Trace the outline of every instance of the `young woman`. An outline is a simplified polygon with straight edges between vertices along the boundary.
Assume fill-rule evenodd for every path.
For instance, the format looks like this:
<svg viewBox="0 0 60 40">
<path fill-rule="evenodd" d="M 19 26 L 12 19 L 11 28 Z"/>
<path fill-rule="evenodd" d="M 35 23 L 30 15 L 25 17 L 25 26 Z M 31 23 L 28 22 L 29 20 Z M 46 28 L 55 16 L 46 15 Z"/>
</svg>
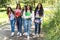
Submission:
<svg viewBox="0 0 60 40">
<path fill-rule="evenodd" d="M 26 7 L 28 6 L 24 6 L 23 11 L 22 9 L 23 17 L 22 15 L 23 21 L 24 32 L 23 35 L 27 35 L 27 31 L 25 23 L 26 17 L 25 19 Z"/>
<path fill-rule="evenodd" d="M 35 20 L 34 18 L 35 26 L 35 36 L 39 34 L 40 34 L 41 28 L 41 19 L 43 15 L 43 8 L 41 3 L 39 3 L 36 8 L 34 13 L 36 14 L 34 14 Z"/>
<path fill-rule="evenodd" d="M 22 17 L 21 8 L 20 4 L 17 4 L 15 11 L 15 14 L 17 23 L 17 27 L 18 31 L 17 36 L 22 36 Z"/>
<path fill-rule="evenodd" d="M 31 22 L 32 13 L 32 9 L 30 5 L 27 5 L 26 8 L 25 15 L 24 13 L 25 18 L 24 16 L 25 22 L 25 32 L 27 36 L 28 39 L 30 35 L 30 34 Z"/>
<path fill-rule="evenodd" d="M 7 14 L 9 18 L 11 26 L 11 33 L 12 31 L 11 36 L 14 36 L 14 32 L 15 26 L 15 17 L 14 12 L 11 7 L 8 7 L 7 10 Z"/>
</svg>

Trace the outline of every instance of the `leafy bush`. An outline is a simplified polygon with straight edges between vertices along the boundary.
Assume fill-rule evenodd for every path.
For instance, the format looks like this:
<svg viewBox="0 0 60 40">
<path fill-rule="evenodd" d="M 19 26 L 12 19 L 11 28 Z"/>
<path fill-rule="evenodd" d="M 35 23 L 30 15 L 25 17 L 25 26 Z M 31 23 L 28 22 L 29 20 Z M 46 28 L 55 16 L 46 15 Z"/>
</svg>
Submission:
<svg viewBox="0 0 60 40">
<path fill-rule="evenodd" d="M 4 7 L 10 2 L 12 1 L 10 0 L 0 0 L 0 7 Z"/>
<path fill-rule="evenodd" d="M 42 26 L 44 26 L 43 29 L 45 33 L 46 37 L 45 35 L 45 40 L 60 40 L 60 4 L 59 1 L 56 5 L 55 3 L 56 8 L 55 6 L 55 12 L 53 18 L 49 19 L 52 21 L 49 21 L 49 23 L 45 25 Z"/>
</svg>

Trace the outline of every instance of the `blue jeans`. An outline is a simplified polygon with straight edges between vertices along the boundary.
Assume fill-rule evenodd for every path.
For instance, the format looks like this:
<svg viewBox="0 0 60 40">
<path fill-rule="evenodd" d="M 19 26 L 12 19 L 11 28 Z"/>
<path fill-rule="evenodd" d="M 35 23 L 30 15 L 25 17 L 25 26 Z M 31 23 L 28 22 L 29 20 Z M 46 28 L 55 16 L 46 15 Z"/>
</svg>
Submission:
<svg viewBox="0 0 60 40">
<path fill-rule="evenodd" d="M 15 19 L 11 20 L 10 21 L 11 27 L 11 31 L 14 32 L 15 26 Z"/>
<path fill-rule="evenodd" d="M 27 36 L 31 35 L 30 34 L 31 24 L 31 19 L 25 19 L 25 29 L 24 29 L 26 33 L 27 31 L 28 35 Z"/>
<path fill-rule="evenodd" d="M 22 22 L 24 29 L 25 34 L 27 32 L 26 25 L 26 21 L 25 23 L 26 19 L 24 18 L 23 17 L 23 22 Z"/>
<path fill-rule="evenodd" d="M 22 17 L 18 17 L 16 20 L 17 22 L 17 26 L 18 32 L 22 33 Z"/>
<path fill-rule="evenodd" d="M 39 23 L 35 22 L 35 34 L 40 34 L 41 28 L 41 20 L 40 19 L 42 18 L 35 18 L 35 20 L 40 20 L 40 22 Z"/>
</svg>

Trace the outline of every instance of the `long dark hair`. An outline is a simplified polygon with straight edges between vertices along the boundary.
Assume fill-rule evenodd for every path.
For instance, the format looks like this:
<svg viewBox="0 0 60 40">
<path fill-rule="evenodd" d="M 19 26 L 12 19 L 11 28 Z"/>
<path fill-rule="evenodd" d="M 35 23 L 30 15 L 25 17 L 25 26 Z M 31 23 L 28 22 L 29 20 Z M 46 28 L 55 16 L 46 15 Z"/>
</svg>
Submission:
<svg viewBox="0 0 60 40">
<path fill-rule="evenodd" d="M 38 9 L 39 9 L 38 7 L 40 4 L 39 16 L 43 16 L 43 10 L 44 12 L 42 4 L 40 3 L 39 2 L 36 8 L 34 14 L 35 12 L 35 16 Z"/>
<path fill-rule="evenodd" d="M 29 6 L 30 7 L 30 11 L 32 14 L 32 7 L 29 5 L 27 5 L 26 8 L 26 13 L 27 11 L 27 7 Z"/>
<path fill-rule="evenodd" d="M 16 9 L 18 8 L 18 5 L 20 10 L 21 10 L 21 8 L 20 4 L 17 4 Z"/>
<path fill-rule="evenodd" d="M 7 14 L 10 14 L 8 13 L 11 11 L 14 15 L 14 12 L 11 7 L 10 7 L 7 7 Z M 10 10 L 9 12 L 9 8 L 10 8 Z"/>
</svg>

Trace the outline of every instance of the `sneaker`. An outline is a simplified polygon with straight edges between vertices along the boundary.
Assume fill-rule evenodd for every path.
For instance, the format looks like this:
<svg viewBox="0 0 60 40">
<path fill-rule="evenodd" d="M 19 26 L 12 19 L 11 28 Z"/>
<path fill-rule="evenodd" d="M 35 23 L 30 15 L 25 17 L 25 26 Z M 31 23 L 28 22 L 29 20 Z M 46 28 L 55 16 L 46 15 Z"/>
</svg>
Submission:
<svg viewBox="0 0 60 40">
<path fill-rule="evenodd" d="M 20 33 L 19 31 L 17 34 L 17 37 Z"/>
<path fill-rule="evenodd" d="M 19 35 L 20 36 L 22 36 L 21 32 Z"/>
<path fill-rule="evenodd" d="M 33 38 L 36 38 L 37 36 L 38 35 L 34 35 Z"/>
<path fill-rule="evenodd" d="M 13 33 L 12 31 L 11 36 L 14 36 L 14 32 Z"/>
<path fill-rule="evenodd" d="M 26 33 L 23 33 L 23 35 L 26 35 Z"/>
<path fill-rule="evenodd" d="M 27 33 L 22 34 L 26 36 L 27 36 Z"/>
<path fill-rule="evenodd" d="M 32 33 L 33 37 L 35 34 L 36 33 Z"/>
<path fill-rule="evenodd" d="M 27 36 L 27 40 L 28 39 L 31 37 Z"/>
<path fill-rule="evenodd" d="M 28 35 L 28 33 L 24 34 L 27 35 Z"/>
<path fill-rule="evenodd" d="M 38 37 L 39 37 L 39 34 L 35 35 Z"/>
</svg>

